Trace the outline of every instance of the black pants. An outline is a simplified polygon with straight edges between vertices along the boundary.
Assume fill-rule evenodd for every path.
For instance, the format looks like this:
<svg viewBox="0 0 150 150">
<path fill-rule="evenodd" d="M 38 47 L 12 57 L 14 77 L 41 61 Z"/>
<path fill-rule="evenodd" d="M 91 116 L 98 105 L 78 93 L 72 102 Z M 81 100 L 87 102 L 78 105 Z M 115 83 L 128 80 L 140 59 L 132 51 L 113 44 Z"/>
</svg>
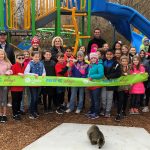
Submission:
<svg viewBox="0 0 150 150">
<path fill-rule="evenodd" d="M 56 88 L 54 87 L 44 87 L 42 88 L 43 102 L 44 106 L 44 110 L 48 110 L 52 109 L 52 99 L 54 104 L 55 103 L 54 100 L 55 100 L 54 96 L 56 95 Z"/>
<path fill-rule="evenodd" d="M 126 111 L 128 99 L 128 92 L 124 91 L 119 91 L 118 93 L 117 106 L 117 114 L 121 114 L 121 113 Z"/>
<path fill-rule="evenodd" d="M 148 88 L 146 88 L 145 95 L 146 93 L 145 106 L 147 106 L 149 105 L 150 93 L 150 87 Z"/>
<path fill-rule="evenodd" d="M 56 106 L 57 108 L 61 106 L 62 105 L 64 101 L 65 89 L 64 87 L 57 87 L 57 98 L 55 99 L 56 101 L 55 100 Z"/>
<path fill-rule="evenodd" d="M 131 94 L 131 105 L 130 103 L 131 106 L 129 107 L 134 108 L 139 108 L 140 98 L 141 95 L 139 94 Z"/>
<path fill-rule="evenodd" d="M 20 109 L 22 97 L 23 92 L 13 92 L 12 90 L 11 94 L 12 98 L 12 106 L 13 114 L 14 116 L 20 114 Z"/>
</svg>

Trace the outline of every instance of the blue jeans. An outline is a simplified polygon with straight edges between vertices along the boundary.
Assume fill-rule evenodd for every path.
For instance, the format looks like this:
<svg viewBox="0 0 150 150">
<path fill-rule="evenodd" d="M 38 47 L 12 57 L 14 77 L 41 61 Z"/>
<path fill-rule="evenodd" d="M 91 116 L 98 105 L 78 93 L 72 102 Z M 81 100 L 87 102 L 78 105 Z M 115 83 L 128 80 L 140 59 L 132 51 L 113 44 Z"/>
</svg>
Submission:
<svg viewBox="0 0 150 150">
<path fill-rule="evenodd" d="M 30 113 L 33 114 L 38 112 L 37 108 L 39 95 L 41 88 L 39 87 L 30 87 L 31 98 L 30 109 Z"/>
<path fill-rule="evenodd" d="M 91 104 L 90 111 L 91 113 L 95 113 L 95 114 L 99 115 L 100 111 L 100 94 L 101 90 L 102 89 L 98 88 L 94 90 L 90 90 Z"/>
<path fill-rule="evenodd" d="M 77 107 L 78 110 L 82 110 L 83 106 L 84 92 L 84 87 L 72 87 L 71 90 L 71 96 L 69 105 L 69 109 L 72 111 L 74 110 L 75 102 L 75 98 L 76 100 L 78 89 L 79 91 L 79 101 Z"/>
</svg>

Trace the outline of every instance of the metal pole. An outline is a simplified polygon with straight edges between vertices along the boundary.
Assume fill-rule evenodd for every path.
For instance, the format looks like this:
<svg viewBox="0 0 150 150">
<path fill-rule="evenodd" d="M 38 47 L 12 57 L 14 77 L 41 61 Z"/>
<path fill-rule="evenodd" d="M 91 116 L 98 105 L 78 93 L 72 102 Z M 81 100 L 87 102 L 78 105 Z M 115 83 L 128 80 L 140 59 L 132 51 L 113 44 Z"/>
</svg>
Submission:
<svg viewBox="0 0 150 150">
<path fill-rule="evenodd" d="M 116 41 L 116 30 L 114 25 L 113 27 L 113 43 L 117 42 Z"/>
<path fill-rule="evenodd" d="M 82 22 L 81 27 L 82 32 L 81 30 L 82 36 L 84 36 L 84 32 L 85 30 L 84 29 L 85 25 L 84 18 L 86 17 L 82 16 L 81 21 L 82 19 L 81 24 Z M 84 44 L 84 40 L 82 38 L 81 40 L 81 44 L 83 45 Z"/>
<path fill-rule="evenodd" d="M 56 35 L 59 36 L 60 36 L 61 32 L 61 4 L 60 0 L 56 0 L 57 14 L 56 23 L 55 28 L 56 26 Z"/>
<path fill-rule="evenodd" d="M 4 0 L 0 0 L 0 30 L 4 30 Z"/>
<path fill-rule="evenodd" d="M 89 37 L 91 34 L 91 0 L 88 0 L 88 19 L 87 17 L 88 21 L 87 31 L 88 30 L 87 32 Z"/>
<path fill-rule="evenodd" d="M 33 37 L 36 33 L 35 24 L 35 17 L 36 13 L 35 6 L 35 0 L 32 0 L 31 8 L 32 12 L 32 17 L 31 15 L 32 19 L 32 35 Z"/>
</svg>

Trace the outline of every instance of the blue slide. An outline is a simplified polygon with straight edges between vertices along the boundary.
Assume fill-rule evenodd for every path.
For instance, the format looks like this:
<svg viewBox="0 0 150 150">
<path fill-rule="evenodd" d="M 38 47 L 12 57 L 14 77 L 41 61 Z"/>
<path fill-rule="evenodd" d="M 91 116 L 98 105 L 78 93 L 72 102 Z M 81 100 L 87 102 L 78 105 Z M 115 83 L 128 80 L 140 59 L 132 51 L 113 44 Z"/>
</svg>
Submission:
<svg viewBox="0 0 150 150">
<path fill-rule="evenodd" d="M 92 0 L 92 14 L 98 16 L 100 16 L 106 19 L 111 22 L 114 27 L 115 25 L 116 30 L 121 34 L 127 39 L 130 41 L 132 41 L 132 32 L 130 26 L 131 25 L 132 25 L 136 28 L 142 33 L 149 38 L 150 38 L 150 21 L 149 21 L 137 11 L 132 8 L 127 6 L 121 5 L 114 3 L 107 2 L 107 0 Z"/>
</svg>

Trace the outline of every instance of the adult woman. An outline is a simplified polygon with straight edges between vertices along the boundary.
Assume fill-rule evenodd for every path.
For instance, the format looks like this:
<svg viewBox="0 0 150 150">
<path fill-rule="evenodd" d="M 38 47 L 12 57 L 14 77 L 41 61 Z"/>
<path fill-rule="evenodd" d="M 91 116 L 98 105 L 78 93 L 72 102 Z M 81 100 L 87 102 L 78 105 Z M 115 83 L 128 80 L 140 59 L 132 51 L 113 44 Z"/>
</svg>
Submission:
<svg viewBox="0 0 150 150">
<path fill-rule="evenodd" d="M 56 63 L 57 61 L 56 57 L 57 53 L 61 52 L 64 53 L 65 51 L 63 47 L 63 39 L 61 37 L 57 36 L 53 38 L 52 43 L 51 54 L 52 52 L 52 58 Z"/>
</svg>

